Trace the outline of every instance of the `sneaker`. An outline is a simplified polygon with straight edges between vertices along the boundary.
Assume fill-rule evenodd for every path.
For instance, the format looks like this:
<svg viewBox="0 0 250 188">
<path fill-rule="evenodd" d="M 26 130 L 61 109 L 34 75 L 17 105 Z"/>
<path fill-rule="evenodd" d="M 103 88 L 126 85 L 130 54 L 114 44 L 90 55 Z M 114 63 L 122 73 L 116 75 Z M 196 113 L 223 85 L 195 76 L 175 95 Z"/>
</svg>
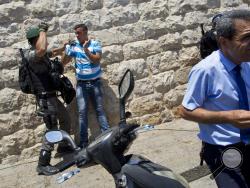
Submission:
<svg viewBox="0 0 250 188">
<path fill-rule="evenodd" d="M 53 175 L 59 172 L 59 169 L 53 166 L 49 165 L 46 166 L 38 165 L 36 170 L 38 173 L 38 175 L 44 175 L 48 176 Z"/>
</svg>

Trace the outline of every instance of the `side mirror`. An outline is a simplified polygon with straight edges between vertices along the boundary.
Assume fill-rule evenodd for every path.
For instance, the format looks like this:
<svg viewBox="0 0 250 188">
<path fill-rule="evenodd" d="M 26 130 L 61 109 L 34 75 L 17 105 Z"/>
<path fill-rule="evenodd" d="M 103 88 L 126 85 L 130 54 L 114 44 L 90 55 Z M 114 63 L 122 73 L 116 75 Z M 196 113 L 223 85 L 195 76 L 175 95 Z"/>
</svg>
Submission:
<svg viewBox="0 0 250 188">
<path fill-rule="evenodd" d="M 134 88 L 134 79 L 132 71 L 128 69 L 123 76 L 119 84 L 118 91 L 119 91 L 120 107 L 120 125 L 126 123 L 125 107 L 125 103 L 128 98 L 132 92 Z"/>
<path fill-rule="evenodd" d="M 119 98 L 125 100 L 129 97 L 132 92 L 134 88 L 134 80 L 132 71 L 129 68 L 124 74 L 119 84 L 118 91 L 119 89 Z"/>
<path fill-rule="evenodd" d="M 57 143 L 63 140 L 63 136 L 61 132 L 59 131 L 48 131 L 45 135 L 46 140 L 51 143 Z"/>
<path fill-rule="evenodd" d="M 67 132 L 66 132 L 62 130 L 53 130 L 46 132 L 46 134 L 44 136 L 47 141 L 52 144 L 54 144 L 58 143 L 62 141 L 64 141 L 71 146 L 72 149 L 77 150 L 78 148 L 74 141 Z"/>
</svg>

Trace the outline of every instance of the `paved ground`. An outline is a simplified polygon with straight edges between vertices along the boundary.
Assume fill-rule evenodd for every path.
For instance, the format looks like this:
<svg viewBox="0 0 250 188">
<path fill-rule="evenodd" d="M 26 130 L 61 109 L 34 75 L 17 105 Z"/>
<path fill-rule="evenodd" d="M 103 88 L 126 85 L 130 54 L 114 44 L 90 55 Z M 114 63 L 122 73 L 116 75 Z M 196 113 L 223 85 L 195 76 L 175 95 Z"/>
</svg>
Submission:
<svg viewBox="0 0 250 188">
<path fill-rule="evenodd" d="M 130 149 L 128 153 L 140 154 L 152 160 L 153 161 L 170 168 L 178 173 L 182 173 L 199 165 L 199 158 L 200 142 L 197 138 L 197 131 L 198 133 L 197 124 L 183 120 L 177 120 L 170 123 L 160 125 L 155 128 L 157 130 L 141 133 Z M 0 188 L 59 188 L 65 188 L 69 187 L 74 188 L 80 187 L 89 188 L 113 188 L 115 187 L 111 176 L 99 165 L 97 165 L 82 169 L 80 173 L 61 184 L 56 184 L 56 178 L 60 175 L 58 174 L 50 177 L 38 176 L 35 171 L 37 158 L 22 162 L 24 164 L 14 164 L 11 166 L 0 166 Z M 191 188 L 216 188 L 215 183 L 207 176 L 189 183 Z M 70 168 L 75 170 L 75 167 Z"/>
</svg>

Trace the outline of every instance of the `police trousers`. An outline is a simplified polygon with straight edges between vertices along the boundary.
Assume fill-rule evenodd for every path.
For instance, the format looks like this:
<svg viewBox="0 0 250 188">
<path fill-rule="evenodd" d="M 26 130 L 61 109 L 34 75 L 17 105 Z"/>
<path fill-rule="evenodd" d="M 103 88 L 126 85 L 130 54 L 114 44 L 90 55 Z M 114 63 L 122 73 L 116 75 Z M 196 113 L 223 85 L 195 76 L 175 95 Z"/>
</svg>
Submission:
<svg viewBox="0 0 250 188">
<path fill-rule="evenodd" d="M 67 111 L 67 110 L 63 104 L 56 96 L 51 96 L 53 97 L 37 97 L 37 101 L 40 108 L 43 114 L 43 119 L 47 129 L 47 131 L 50 130 L 58 129 L 58 128 L 67 132 L 68 133 L 70 133 L 71 123 L 70 117 Z M 42 149 L 47 151 L 51 151 L 55 148 L 54 147 L 53 145 L 48 143 L 44 136 L 42 146 Z"/>
<path fill-rule="evenodd" d="M 246 145 L 243 143 L 239 143 L 226 146 L 214 145 L 203 142 L 203 154 L 202 154 L 204 159 L 211 171 L 218 187 L 219 188 L 250 188 L 250 145 Z M 228 162 L 227 161 L 225 153 L 227 151 L 227 156 L 233 155 L 231 156 L 237 158 L 237 164 L 230 163 L 230 158 Z M 241 155 L 234 156 L 234 151 L 236 151 Z M 229 153 L 229 148 L 231 153 Z"/>
</svg>

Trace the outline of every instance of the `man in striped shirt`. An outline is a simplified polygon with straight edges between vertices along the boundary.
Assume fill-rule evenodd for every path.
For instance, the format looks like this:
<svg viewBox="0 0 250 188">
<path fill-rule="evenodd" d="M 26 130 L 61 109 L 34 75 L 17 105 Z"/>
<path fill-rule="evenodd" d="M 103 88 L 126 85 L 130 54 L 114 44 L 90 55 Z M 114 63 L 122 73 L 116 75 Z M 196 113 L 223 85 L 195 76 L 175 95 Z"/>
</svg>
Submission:
<svg viewBox="0 0 250 188">
<path fill-rule="evenodd" d="M 97 41 L 88 39 L 88 27 L 84 24 L 79 24 L 74 27 L 75 33 L 77 40 L 65 46 L 65 54 L 62 58 L 62 63 L 65 65 L 70 62 L 73 58 L 75 63 L 76 75 L 77 82 L 76 91 L 77 104 L 79 113 L 80 135 L 80 141 L 79 146 L 83 148 L 87 146 L 88 142 L 88 104 L 89 98 L 94 106 L 99 124 L 100 124 L 101 131 L 106 131 L 109 127 L 106 116 L 103 109 L 102 98 L 101 82 L 100 78 L 102 74 L 100 63 L 102 53 L 102 49 L 101 44 Z"/>
</svg>

